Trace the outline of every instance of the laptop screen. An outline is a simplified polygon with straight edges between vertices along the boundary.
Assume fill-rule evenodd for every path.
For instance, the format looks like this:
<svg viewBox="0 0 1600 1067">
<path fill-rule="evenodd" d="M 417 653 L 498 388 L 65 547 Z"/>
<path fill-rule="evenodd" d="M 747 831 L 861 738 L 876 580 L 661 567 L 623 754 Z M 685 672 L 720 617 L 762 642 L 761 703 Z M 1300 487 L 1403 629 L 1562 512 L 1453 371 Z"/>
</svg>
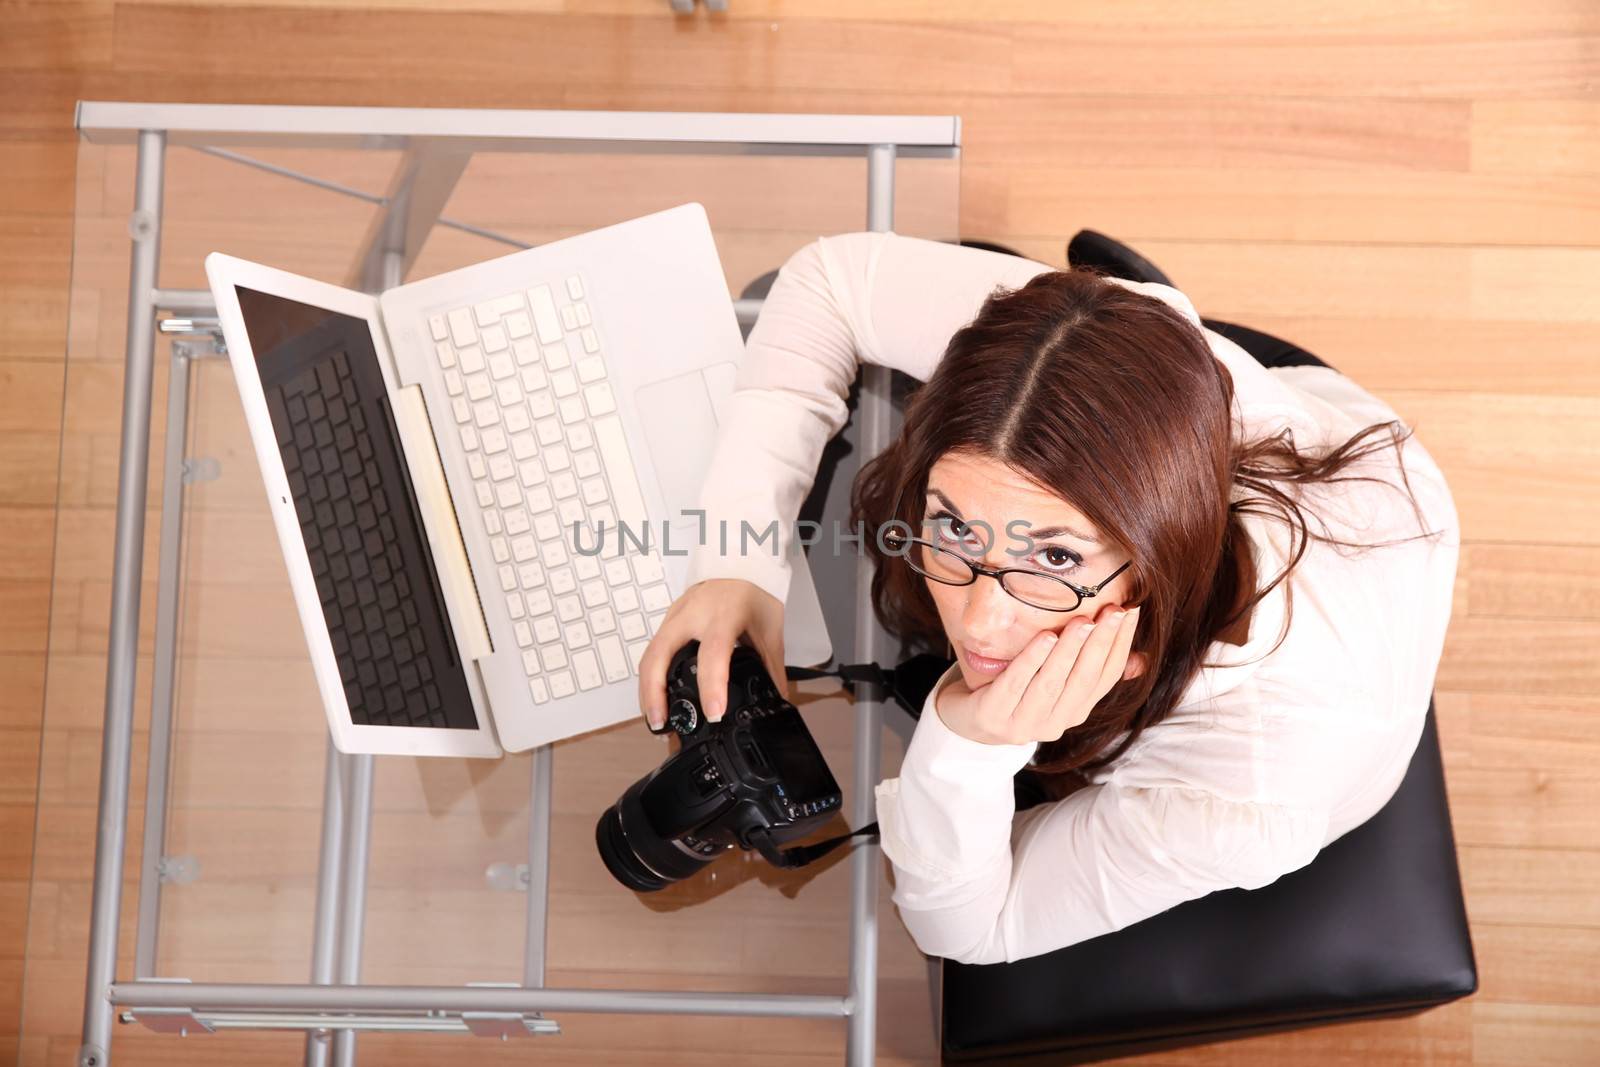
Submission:
<svg viewBox="0 0 1600 1067">
<path fill-rule="evenodd" d="M 240 286 L 236 289 L 353 723 L 360 725 L 461 729 L 479 728 L 398 435 L 368 321 Z"/>
</svg>

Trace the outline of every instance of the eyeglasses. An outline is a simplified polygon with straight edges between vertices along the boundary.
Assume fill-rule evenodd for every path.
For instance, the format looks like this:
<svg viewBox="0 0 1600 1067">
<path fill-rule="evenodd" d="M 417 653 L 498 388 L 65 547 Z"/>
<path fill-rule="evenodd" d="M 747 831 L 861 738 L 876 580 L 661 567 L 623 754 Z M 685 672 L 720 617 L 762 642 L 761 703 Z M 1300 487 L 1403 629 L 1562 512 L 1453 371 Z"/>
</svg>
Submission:
<svg viewBox="0 0 1600 1067">
<path fill-rule="evenodd" d="M 909 546 L 901 556 L 914 571 L 942 584 L 964 586 L 975 583 L 979 575 L 987 575 L 995 579 L 1008 594 L 1027 605 L 1044 610 L 1062 612 L 1077 610 L 1083 600 L 1099 595 L 1106 586 L 1131 565 L 1130 559 L 1101 582 L 1090 586 L 1080 586 L 1061 577 L 1022 567 L 989 568 L 962 553 L 942 547 L 921 538 L 907 537 L 891 531 L 885 535 L 896 549 Z M 899 514 L 897 501 L 895 515 Z"/>
</svg>

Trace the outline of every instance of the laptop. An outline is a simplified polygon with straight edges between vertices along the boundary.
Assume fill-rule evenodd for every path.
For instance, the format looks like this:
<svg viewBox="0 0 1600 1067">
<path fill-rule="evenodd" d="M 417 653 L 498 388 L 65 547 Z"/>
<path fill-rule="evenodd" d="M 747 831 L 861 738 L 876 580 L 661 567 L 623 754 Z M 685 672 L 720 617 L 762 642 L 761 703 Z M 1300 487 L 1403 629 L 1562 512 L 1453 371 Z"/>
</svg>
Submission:
<svg viewBox="0 0 1600 1067">
<path fill-rule="evenodd" d="M 638 661 L 673 600 L 684 592 L 689 551 L 702 535 L 694 509 L 744 344 L 704 207 L 689 203 L 370 295 L 214 252 L 204 262 L 332 736 L 341 752 L 489 757 L 529 749 L 638 717 Z M 833 653 L 813 581 L 797 539 L 789 539 L 792 582 L 785 610 L 786 658 L 800 666 L 826 662 Z"/>
</svg>

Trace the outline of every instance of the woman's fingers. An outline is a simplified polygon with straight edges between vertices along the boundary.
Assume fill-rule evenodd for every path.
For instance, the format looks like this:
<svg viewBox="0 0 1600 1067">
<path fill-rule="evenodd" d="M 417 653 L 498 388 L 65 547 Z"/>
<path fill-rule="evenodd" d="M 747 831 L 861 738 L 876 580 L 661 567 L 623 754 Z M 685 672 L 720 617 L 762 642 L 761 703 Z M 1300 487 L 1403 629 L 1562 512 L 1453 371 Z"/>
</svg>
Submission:
<svg viewBox="0 0 1600 1067">
<path fill-rule="evenodd" d="M 1048 730 L 1056 737 L 1085 722 L 1098 702 L 1110 689 L 1124 669 L 1131 640 L 1131 612 L 1109 611 L 1089 636 L 1049 718 Z"/>
<path fill-rule="evenodd" d="M 1074 618 L 1069 620 L 1052 649 L 1030 681 L 1013 714 L 1017 724 L 1030 738 L 1043 728 L 1052 715 L 1075 664 L 1080 658 L 1086 641 L 1092 634 L 1092 624 L 1086 619 Z"/>
</svg>

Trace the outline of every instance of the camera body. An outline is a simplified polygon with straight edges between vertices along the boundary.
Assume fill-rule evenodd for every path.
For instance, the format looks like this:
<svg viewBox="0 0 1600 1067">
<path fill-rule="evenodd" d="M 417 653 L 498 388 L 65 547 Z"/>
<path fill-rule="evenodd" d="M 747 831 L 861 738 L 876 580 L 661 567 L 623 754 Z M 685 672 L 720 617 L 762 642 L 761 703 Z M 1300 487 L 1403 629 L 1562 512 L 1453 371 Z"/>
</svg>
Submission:
<svg viewBox="0 0 1600 1067">
<path fill-rule="evenodd" d="M 595 836 L 603 860 L 620 883 L 639 891 L 653 891 L 691 875 L 729 848 L 757 849 L 771 862 L 783 866 L 778 847 L 809 834 L 842 807 L 842 793 L 798 710 L 780 696 L 756 650 L 736 645 L 730 663 L 726 711 L 718 723 L 707 720 L 697 677 L 698 641 L 691 640 L 676 652 L 666 675 L 667 726 L 681 737 L 681 749 L 632 786 L 600 817 Z"/>
</svg>

